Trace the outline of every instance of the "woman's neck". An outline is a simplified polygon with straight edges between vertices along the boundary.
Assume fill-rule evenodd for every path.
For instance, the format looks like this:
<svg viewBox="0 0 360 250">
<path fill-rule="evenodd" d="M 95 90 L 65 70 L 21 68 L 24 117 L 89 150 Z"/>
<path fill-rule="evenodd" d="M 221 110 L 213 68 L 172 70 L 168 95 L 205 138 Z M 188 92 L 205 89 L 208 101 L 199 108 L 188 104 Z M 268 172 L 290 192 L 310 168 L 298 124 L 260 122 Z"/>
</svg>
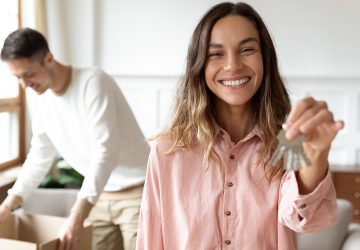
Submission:
<svg viewBox="0 0 360 250">
<path fill-rule="evenodd" d="M 231 107 L 227 106 L 223 106 L 221 107 L 217 106 L 216 111 L 216 119 L 219 125 L 227 131 L 230 136 L 231 140 L 235 143 L 239 142 L 243 138 L 252 130 L 255 124 L 255 121 L 248 106 Z"/>
</svg>

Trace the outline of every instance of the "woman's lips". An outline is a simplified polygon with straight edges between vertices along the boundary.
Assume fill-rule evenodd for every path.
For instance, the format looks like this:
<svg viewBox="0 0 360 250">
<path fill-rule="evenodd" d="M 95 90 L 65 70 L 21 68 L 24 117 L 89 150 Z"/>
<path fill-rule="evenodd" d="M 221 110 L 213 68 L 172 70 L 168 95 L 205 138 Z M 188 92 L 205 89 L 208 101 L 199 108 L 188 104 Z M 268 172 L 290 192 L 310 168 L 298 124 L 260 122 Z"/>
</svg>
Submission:
<svg viewBox="0 0 360 250">
<path fill-rule="evenodd" d="M 244 77 L 246 78 L 237 79 L 221 80 L 219 82 L 224 85 L 230 87 L 236 87 L 241 86 L 249 82 L 251 78 L 252 77 Z"/>
</svg>

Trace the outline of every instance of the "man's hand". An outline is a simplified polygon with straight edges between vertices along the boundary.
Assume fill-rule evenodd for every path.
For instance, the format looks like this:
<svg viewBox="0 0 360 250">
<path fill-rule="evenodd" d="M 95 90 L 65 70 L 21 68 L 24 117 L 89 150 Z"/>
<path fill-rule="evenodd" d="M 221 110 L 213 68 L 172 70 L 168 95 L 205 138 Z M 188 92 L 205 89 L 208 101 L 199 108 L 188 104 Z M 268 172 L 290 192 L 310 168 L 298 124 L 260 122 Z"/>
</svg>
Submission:
<svg viewBox="0 0 360 250">
<path fill-rule="evenodd" d="M 60 232 L 59 237 L 60 241 L 58 246 L 58 250 L 74 250 L 78 249 L 78 245 L 83 234 L 84 227 L 83 226 L 85 220 L 89 214 L 93 206 L 93 205 L 84 199 L 78 199 L 75 203 L 72 209 L 70 214 Z"/>
<path fill-rule="evenodd" d="M 0 223 L 6 220 L 11 213 L 11 207 L 6 204 L 5 205 L 4 203 L 0 205 Z"/>
<path fill-rule="evenodd" d="M 0 223 L 6 220 L 11 213 L 13 209 L 18 208 L 22 203 L 22 198 L 18 196 L 12 195 L 8 195 L 1 205 L 0 206 Z"/>
<path fill-rule="evenodd" d="M 67 219 L 60 232 L 59 238 L 60 240 L 58 248 L 58 250 L 76 250 L 82 236 L 84 227 L 83 229 L 84 218 L 80 215 L 74 212 L 70 214 L 70 215 Z"/>
</svg>

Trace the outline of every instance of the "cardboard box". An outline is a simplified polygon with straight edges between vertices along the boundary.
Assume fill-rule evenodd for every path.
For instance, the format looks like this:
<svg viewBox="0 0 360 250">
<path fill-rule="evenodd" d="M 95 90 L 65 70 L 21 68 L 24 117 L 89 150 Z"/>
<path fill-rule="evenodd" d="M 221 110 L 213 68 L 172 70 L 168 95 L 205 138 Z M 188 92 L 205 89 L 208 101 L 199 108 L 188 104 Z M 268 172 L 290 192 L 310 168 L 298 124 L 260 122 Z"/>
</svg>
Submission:
<svg viewBox="0 0 360 250">
<path fill-rule="evenodd" d="M 11 215 L 8 219 L 0 224 L 0 250 L 56 250 L 58 242 L 58 233 L 64 223 L 66 218 L 43 215 L 27 214 L 23 214 Z M 88 223 L 86 223 L 81 241 L 77 249 L 82 250 L 91 250 L 92 232 L 92 226 Z"/>
</svg>

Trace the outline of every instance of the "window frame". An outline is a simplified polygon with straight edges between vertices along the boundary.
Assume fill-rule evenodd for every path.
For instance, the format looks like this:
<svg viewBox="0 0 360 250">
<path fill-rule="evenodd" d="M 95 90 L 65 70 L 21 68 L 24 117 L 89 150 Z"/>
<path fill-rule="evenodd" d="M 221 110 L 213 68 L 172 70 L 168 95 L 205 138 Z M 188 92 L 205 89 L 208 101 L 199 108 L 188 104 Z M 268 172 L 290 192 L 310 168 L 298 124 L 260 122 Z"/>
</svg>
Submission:
<svg viewBox="0 0 360 250">
<path fill-rule="evenodd" d="M 6 169 L 19 165 L 23 163 L 25 159 L 25 143 L 26 145 L 25 136 L 26 138 L 25 131 L 26 124 L 25 117 L 25 93 L 24 88 L 23 90 L 19 84 L 18 89 L 18 96 L 10 98 L 4 98 L 0 99 L 0 112 L 16 112 L 18 116 L 18 123 L 19 129 L 18 127 L 19 139 L 18 143 L 19 147 L 18 150 L 18 154 L 16 158 L 0 163 L 0 171 Z M 18 0 L 18 27 L 21 28 L 21 0 Z"/>
</svg>

